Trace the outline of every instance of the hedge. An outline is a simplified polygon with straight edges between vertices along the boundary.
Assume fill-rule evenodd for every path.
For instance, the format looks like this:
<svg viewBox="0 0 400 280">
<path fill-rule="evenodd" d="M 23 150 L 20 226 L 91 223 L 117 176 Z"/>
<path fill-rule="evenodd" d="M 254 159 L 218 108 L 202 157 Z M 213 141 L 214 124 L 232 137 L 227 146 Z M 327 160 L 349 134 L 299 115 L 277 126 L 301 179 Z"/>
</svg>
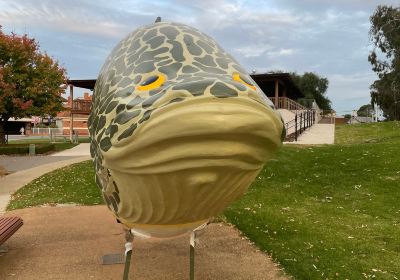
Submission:
<svg viewBox="0 0 400 280">
<path fill-rule="evenodd" d="M 6 155 L 17 154 L 29 154 L 29 144 L 7 144 L 5 145 L 0 145 L 0 154 Z M 35 144 L 35 150 L 36 154 L 41 154 L 56 150 L 55 149 L 55 145 L 51 143 L 41 143 L 39 144 Z"/>
</svg>

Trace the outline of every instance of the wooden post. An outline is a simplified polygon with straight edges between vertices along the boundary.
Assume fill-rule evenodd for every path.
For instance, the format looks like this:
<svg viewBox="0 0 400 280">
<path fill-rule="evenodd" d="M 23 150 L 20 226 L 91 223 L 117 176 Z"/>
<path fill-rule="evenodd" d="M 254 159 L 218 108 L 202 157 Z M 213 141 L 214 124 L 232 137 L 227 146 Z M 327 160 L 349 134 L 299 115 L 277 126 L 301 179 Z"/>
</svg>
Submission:
<svg viewBox="0 0 400 280">
<path fill-rule="evenodd" d="M 297 142 L 298 131 L 297 130 L 298 122 L 297 118 L 298 120 L 298 115 L 296 111 L 295 118 L 295 141 Z"/>
<path fill-rule="evenodd" d="M 283 109 L 289 109 L 287 108 L 286 95 L 286 87 L 284 84 L 283 89 L 283 94 L 282 92 L 283 101 Z"/>
<path fill-rule="evenodd" d="M 275 80 L 275 107 L 276 109 L 280 108 L 278 107 L 279 101 L 279 81 L 277 80 Z"/>
<path fill-rule="evenodd" d="M 70 140 L 72 144 L 73 141 L 73 119 L 74 121 L 73 114 L 73 85 L 69 85 L 70 89 L 70 97 L 71 103 L 70 120 Z"/>
</svg>

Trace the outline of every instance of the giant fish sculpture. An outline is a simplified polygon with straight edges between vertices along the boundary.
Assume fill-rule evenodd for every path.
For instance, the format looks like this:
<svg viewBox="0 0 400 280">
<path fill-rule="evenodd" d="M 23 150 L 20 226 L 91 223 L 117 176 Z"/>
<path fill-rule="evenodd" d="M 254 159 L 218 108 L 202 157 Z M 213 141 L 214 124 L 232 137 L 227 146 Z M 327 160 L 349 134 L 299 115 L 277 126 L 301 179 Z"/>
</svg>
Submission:
<svg viewBox="0 0 400 280">
<path fill-rule="evenodd" d="M 183 234 L 207 222 L 209 218 L 219 213 L 232 202 L 242 196 L 268 159 L 270 159 L 281 144 L 281 137 L 284 133 L 282 120 L 267 97 L 235 59 L 221 48 L 212 38 L 193 28 L 182 24 L 158 22 L 133 31 L 116 46 L 108 57 L 100 72 L 94 89 L 92 110 L 89 120 L 89 127 L 91 139 L 91 150 L 96 172 L 96 180 L 108 207 L 119 221 L 139 235 L 158 237 L 168 237 Z"/>
</svg>

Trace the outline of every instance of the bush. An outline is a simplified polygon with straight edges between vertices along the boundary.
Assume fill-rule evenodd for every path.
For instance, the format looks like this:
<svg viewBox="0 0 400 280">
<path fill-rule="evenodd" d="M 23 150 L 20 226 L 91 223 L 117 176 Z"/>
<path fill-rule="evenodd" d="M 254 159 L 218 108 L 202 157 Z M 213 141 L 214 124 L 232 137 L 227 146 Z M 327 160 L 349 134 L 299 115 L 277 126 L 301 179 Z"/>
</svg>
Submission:
<svg viewBox="0 0 400 280">
<path fill-rule="evenodd" d="M 1 145 L 0 148 L 0 154 L 6 155 L 15 154 L 25 154 L 29 153 L 29 146 L 27 145 L 17 145 L 9 144 L 7 145 Z"/>
<path fill-rule="evenodd" d="M 6 155 L 19 154 L 29 154 L 29 144 L 7 144 L 5 145 L 0 145 L 0 154 Z M 41 144 L 35 144 L 35 148 L 36 154 L 41 154 L 46 153 L 51 151 L 55 151 L 55 145 L 50 143 L 45 143 Z"/>
<path fill-rule="evenodd" d="M 51 151 L 55 151 L 55 145 L 51 143 L 48 143 L 44 144 L 36 144 L 36 152 L 37 154 L 41 154 L 46 153 Z"/>
</svg>

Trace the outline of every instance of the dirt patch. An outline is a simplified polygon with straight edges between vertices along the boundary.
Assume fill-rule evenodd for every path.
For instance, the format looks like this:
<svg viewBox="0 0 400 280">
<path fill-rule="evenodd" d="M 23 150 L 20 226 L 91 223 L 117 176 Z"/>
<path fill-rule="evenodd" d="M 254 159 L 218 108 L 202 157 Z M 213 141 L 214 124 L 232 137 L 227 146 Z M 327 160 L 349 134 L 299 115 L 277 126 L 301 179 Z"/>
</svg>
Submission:
<svg viewBox="0 0 400 280">
<path fill-rule="evenodd" d="M 24 209 L 8 212 L 7 215 L 18 215 L 24 219 L 24 225 L 8 242 L 9 252 L 0 256 L 0 279 L 122 279 L 123 265 L 100 265 L 100 258 L 105 254 L 124 252 L 124 237 L 121 225 L 117 224 L 105 206 L 92 206 L 90 207 L 48 207 Z M 239 232 L 232 226 L 219 223 L 210 225 L 200 238 L 200 244 L 196 247 L 195 272 L 196 279 L 287 279 L 269 257 L 259 251 L 246 240 L 240 236 Z M 145 239 L 135 239 L 130 279 L 189 279 L 189 235 L 177 238 L 165 240 Z"/>
</svg>

